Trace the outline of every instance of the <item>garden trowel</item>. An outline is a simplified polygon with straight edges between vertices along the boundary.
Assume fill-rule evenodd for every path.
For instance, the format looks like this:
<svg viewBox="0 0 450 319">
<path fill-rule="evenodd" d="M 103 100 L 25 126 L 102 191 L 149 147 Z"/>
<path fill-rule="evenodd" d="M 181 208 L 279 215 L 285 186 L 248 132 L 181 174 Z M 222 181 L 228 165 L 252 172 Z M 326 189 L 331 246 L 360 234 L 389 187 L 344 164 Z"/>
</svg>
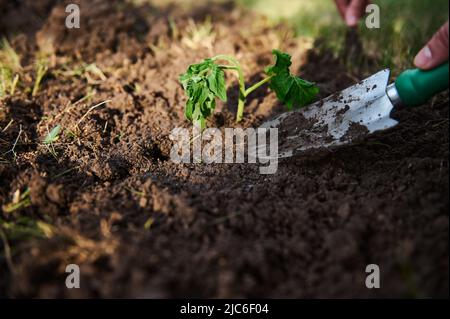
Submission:
<svg viewBox="0 0 450 319">
<path fill-rule="evenodd" d="M 307 150 L 321 148 L 329 148 L 351 143 L 362 139 L 367 135 L 380 130 L 385 130 L 395 126 L 398 122 L 390 117 L 391 110 L 399 105 L 414 106 L 423 104 L 436 94 L 448 88 L 449 74 L 449 67 L 448 62 L 430 71 L 424 71 L 417 69 L 407 70 L 398 76 L 395 82 L 389 84 L 390 69 L 385 69 L 344 90 L 299 110 L 284 113 L 263 124 L 260 128 L 278 128 L 278 158 L 289 157 Z"/>
</svg>

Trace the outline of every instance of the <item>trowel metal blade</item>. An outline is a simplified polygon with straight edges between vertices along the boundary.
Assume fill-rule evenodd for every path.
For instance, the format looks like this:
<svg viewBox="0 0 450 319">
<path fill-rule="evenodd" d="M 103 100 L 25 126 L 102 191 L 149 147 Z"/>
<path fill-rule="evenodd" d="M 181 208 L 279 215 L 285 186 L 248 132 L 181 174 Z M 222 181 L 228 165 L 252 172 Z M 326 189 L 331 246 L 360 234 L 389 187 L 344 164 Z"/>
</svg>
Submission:
<svg viewBox="0 0 450 319">
<path fill-rule="evenodd" d="M 259 127 L 264 128 L 279 128 L 279 145 L 278 158 L 289 157 L 303 151 L 314 148 L 328 148 L 351 143 L 357 138 L 358 140 L 368 134 L 395 126 L 399 122 L 389 117 L 393 106 L 386 93 L 390 73 L 390 69 L 385 69 L 340 92 L 334 94 L 324 99 L 299 110 L 284 113 L 267 122 Z M 306 129 L 299 127 L 295 127 L 296 120 L 299 116 L 313 123 Z"/>
</svg>

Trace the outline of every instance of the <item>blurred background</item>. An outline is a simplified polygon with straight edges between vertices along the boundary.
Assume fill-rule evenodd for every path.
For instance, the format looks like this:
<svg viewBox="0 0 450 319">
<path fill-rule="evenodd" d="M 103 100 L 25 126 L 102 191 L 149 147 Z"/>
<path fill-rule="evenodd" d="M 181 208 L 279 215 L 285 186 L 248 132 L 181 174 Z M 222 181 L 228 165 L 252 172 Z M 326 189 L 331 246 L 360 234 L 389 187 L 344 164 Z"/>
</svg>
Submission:
<svg viewBox="0 0 450 319">
<path fill-rule="evenodd" d="M 381 67 L 391 67 L 394 74 L 400 72 L 403 68 L 411 67 L 414 56 L 434 33 L 448 18 L 449 0 L 376 0 L 372 2 L 380 6 L 380 29 L 367 29 L 364 25 L 364 20 L 360 22 L 359 35 L 366 54 L 370 55 Z M 336 56 L 341 56 L 345 47 L 345 43 L 347 28 L 338 13 L 333 0 L 235 0 L 238 4 L 267 16 L 274 24 L 282 21 L 291 25 L 297 34 L 315 39 L 322 38 L 321 44 L 327 49 L 331 49 Z M 170 0 L 169 2 L 184 6 L 188 6 L 194 4 L 198 5 L 201 1 Z M 133 2 L 141 4 L 149 0 L 133 0 Z M 169 0 L 158 0 L 155 2 L 163 4 Z M 226 2 L 221 0 L 216 0 L 213 2 Z M 358 60 L 353 62 L 358 65 Z M 347 61 L 350 65 L 353 61 Z"/>
<path fill-rule="evenodd" d="M 411 66 L 414 56 L 441 25 L 448 19 L 449 1 L 445 0 L 428 1 L 424 0 L 376 0 L 372 2 L 380 6 L 380 29 L 367 29 L 364 25 L 364 20 L 360 24 L 360 30 L 361 40 L 366 52 L 373 55 L 381 63 L 396 70 Z M 265 14 L 273 20 L 284 20 L 290 23 L 298 34 L 314 37 L 321 37 L 325 39 L 324 44 L 338 54 L 343 50 L 344 41 L 347 28 L 340 17 L 332 0 L 238 0 L 242 4 Z"/>
</svg>

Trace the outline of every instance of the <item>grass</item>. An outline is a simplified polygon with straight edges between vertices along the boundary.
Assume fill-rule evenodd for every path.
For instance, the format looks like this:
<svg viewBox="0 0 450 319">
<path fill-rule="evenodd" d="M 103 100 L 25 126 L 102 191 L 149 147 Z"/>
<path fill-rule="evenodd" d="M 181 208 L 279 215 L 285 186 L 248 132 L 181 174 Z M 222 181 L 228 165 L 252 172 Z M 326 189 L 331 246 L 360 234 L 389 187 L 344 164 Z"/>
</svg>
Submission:
<svg viewBox="0 0 450 319">
<path fill-rule="evenodd" d="M 19 132 L 13 144 L 11 149 L 8 151 L 2 154 L 2 156 L 3 156 L 9 153 L 12 153 L 15 160 L 17 157 L 17 153 L 16 155 L 15 149 L 21 136 L 23 132 L 22 128 L 22 124 L 19 124 Z M 2 130 L 5 131 L 9 125 L 9 124 Z M 11 121 L 8 123 L 12 123 Z"/>
<path fill-rule="evenodd" d="M 96 91 L 91 89 L 91 87 L 88 87 L 87 93 L 81 98 L 75 102 L 69 102 L 62 111 L 57 114 L 53 117 L 52 116 L 52 120 L 55 120 L 62 116 L 64 113 L 68 113 L 69 112 L 75 108 L 80 104 L 86 102 L 91 102 L 92 98 L 95 96 L 96 92 Z"/>
<path fill-rule="evenodd" d="M 88 64 L 84 69 L 86 79 L 88 80 L 88 83 L 98 83 L 101 81 L 105 81 L 108 79 L 107 78 L 101 69 L 95 64 Z M 99 80 L 93 79 L 91 76 L 91 75 L 95 75 Z"/>
<path fill-rule="evenodd" d="M 82 63 L 73 67 L 68 65 L 64 65 L 59 69 L 52 72 L 55 76 L 62 76 L 69 79 L 73 77 L 78 77 L 83 78 L 90 84 L 98 84 L 102 82 L 107 80 L 107 78 L 103 71 L 94 63 L 89 64 L 85 63 Z"/>
<path fill-rule="evenodd" d="M 74 167 L 69 168 L 65 170 L 60 173 L 56 174 L 57 175 L 52 176 L 52 179 L 56 179 L 65 175 L 79 168 L 78 166 L 74 166 Z"/>
<path fill-rule="evenodd" d="M 380 29 L 367 29 L 362 20 L 359 30 L 362 42 L 366 52 L 376 59 L 379 65 L 378 70 L 389 66 L 396 75 L 402 70 L 412 66 L 412 62 L 415 55 L 434 33 L 448 18 L 449 2 L 445 0 L 426 1 L 420 0 L 378 0 L 374 2 L 380 7 Z M 332 49 L 336 55 L 342 54 L 344 46 L 347 28 L 338 13 L 332 0 L 237 0 L 241 4 L 266 15 L 274 22 L 285 21 L 293 26 L 297 34 L 314 38 L 323 38 L 325 47 Z"/>
<path fill-rule="evenodd" d="M 145 230 L 149 230 L 154 223 L 155 222 L 154 218 L 150 217 L 151 218 L 148 218 L 144 224 L 144 226 L 143 226 Z"/>
<path fill-rule="evenodd" d="M 48 133 L 44 140 L 44 144 L 55 159 L 57 159 L 57 154 L 53 144 L 55 142 L 59 139 L 59 135 L 61 130 L 61 126 L 62 125 L 58 124 L 50 131 Z"/>
<path fill-rule="evenodd" d="M 26 240 L 51 238 L 54 234 L 54 227 L 42 221 L 30 218 L 25 216 L 22 216 L 13 221 L 7 221 L 0 218 L 0 240 L 3 244 L 3 253 L 8 267 L 12 274 L 16 274 L 15 267 L 13 260 L 14 251 L 9 242 L 23 241 Z"/>
<path fill-rule="evenodd" d="M 6 236 L 9 240 L 13 240 L 35 238 L 51 238 L 54 232 L 52 226 L 42 221 L 23 216 L 18 218 L 14 221 L 5 221 L 0 218 L 0 225 L 4 232 Z"/>
<path fill-rule="evenodd" d="M 185 45 L 192 49 L 197 49 L 203 46 L 211 50 L 212 50 L 212 45 L 216 35 L 213 30 L 213 25 L 211 21 L 211 17 L 209 15 L 204 21 L 200 23 L 190 19 L 187 26 L 185 30 L 185 35 L 183 36 L 182 41 Z M 172 28 L 176 26 L 173 22 Z"/>
<path fill-rule="evenodd" d="M 54 143 L 59 140 L 62 126 L 58 124 L 50 130 L 47 127 L 47 134 L 43 141 L 43 144 L 47 149 L 52 156 L 56 159 L 58 159 L 58 155 L 54 147 Z M 101 102 L 90 107 L 71 129 L 66 129 L 66 134 L 68 137 L 75 138 L 79 135 L 76 133 L 80 131 L 80 125 L 85 119 L 94 109 L 103 105 L 107 103 L 111 102 L 111 100 L 106 100 Z M 88 94 L 73 104 L 74 105 L 89 99 L 96 93 Z"/>
<path fill-rule="evenodd" d="M 4 37 L 0 43 L 0 98 L 9 95 L 14 95 L 17 86 L 19 81 L 19 74 L 18 74 L 21 69 L 20 59 L 18 55 L 11 46 L 7 40 Z"/>
<path fill-rule="evenodd" d="M 19 76 L 18 74 L 14 74 L 11 69 L 1 66 L 0 69 L 0 97 L 2 97 L 8 95 L 14 95 L 17 85 L 19 81 Z"/>
<path fill-rule="evenodd" d="M 47 144 L 45 145 L 51 144 L 57 141 L 59 137 L 59 134 L 61 129 L 61 125 L 59 124 L 56 126 L 49 132 L 44 140 L 44 144 Z"/>
<path fill-rule="evenodd" d="M 90 107 L 85 113 L 78 121 L 75 126 L 77 128 L 79 128 L 79 126 L 83 120 L 87 117 L 88 114 L 96 108 L 103 105 L 108 103 L 112 101 L 113 100 L 106 100 Z"/>
<path fill-rule="evenodd" d="M 35 66 L 35 80 L 34 85 L 32 91 L 32 96 L 35 97 L 38 93 L 39 92 L 42 81 L 48 70 L 48 61 L 49 60 L 44 57 L 39 57 L 36 59 Z"/>
<path fill-rule="evenodd" d="M 15 71 L 17 71 L 21 69 L 20 57 L 19 56 L 11 46 L 6 38 L 3 38 L 0 43 L 0 62 Z"/>
<path fill-rule="evenodd" d="M 6 213 L 13 213 L 13 212 L 25 207 L 29 206 L 31 203 L 30 195 L 30 191 L 28 187 L 22 194 L 18 189 L 14 194 L 12 202 L 3 206 L 2 207 L 3 212 Z"/>
<path fill-rule="evenodd" d="M 22 68 L 19 55 L 15 51 L 9 43 L 7 39 L 3 38 L 0 43 L 0 98 L 9 95 L 13 96 L 19 83 L 20 75 Z M 32 96 L 35 97 L 39 92 L 43 80 L 48 71 L 49 61 L 48 56 L 47 56 L 41 52 L 37 52 L 36 56 L 34 69 L 35 69 L 34 83 L 31 92 Z M 29 88 L 27 90 L 28 93 Z"/>
</svg>

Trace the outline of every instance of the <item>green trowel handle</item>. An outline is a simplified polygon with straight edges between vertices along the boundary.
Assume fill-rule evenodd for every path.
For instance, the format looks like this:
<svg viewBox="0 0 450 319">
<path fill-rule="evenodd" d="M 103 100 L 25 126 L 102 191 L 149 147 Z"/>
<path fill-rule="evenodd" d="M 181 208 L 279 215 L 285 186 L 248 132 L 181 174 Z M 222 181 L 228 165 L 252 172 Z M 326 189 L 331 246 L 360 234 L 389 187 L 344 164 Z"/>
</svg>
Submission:
<svg viewBox="0 0 450 319">
<path fill-rule="evenodd" d="M 449 64 L 447 62 L 434 69 L 426 71 L 415 69 L 406 70 L 396 78 L 395 85 L 399 96 L 403 103 L 409 106 L 415 106 L 423 104 L 436 94 L 443 91 L 449 87 Z"/>
</svg>

